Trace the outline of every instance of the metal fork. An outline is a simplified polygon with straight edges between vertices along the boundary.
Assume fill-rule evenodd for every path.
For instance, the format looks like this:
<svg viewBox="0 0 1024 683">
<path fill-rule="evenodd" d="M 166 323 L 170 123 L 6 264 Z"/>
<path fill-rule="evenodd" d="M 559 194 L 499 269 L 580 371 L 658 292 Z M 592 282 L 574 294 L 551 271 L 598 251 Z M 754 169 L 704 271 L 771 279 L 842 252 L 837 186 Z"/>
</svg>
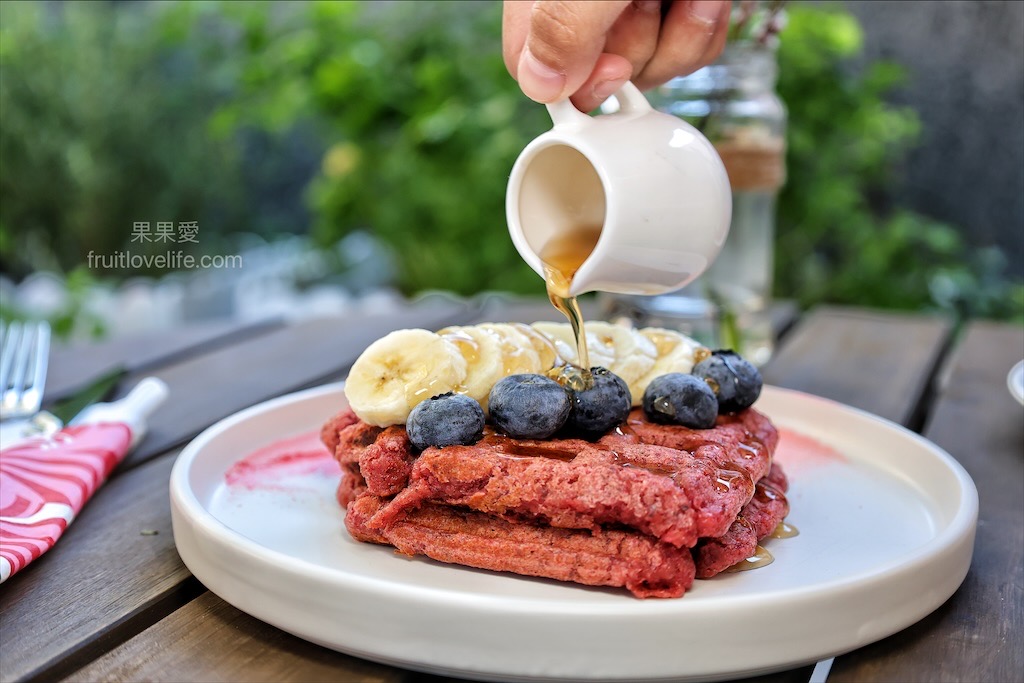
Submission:
<svg viewBox="0 0 1024 683">
<path fill-rule="evenodd" d="M 50 336 L 50 325 L 45 322 L 13 322 L 8 324 L 0 320 L 0 420 L 4 420 L 29 417 L 39 412 L 41 406 L 48 363 Z"/>
</svg>

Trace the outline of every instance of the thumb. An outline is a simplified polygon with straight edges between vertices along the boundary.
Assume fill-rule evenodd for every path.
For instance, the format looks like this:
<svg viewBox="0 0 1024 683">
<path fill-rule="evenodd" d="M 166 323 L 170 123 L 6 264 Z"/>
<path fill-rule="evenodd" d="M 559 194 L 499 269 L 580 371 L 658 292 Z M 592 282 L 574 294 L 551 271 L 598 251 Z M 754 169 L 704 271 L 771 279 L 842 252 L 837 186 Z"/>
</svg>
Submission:
<svg viewBox="0 0 1024 683">
<path fill-rule="evenodd" d="M 608 31 L 625 8 L 630 4 L 629 0 L 594 2 L 586 0 L 540 0 L 531 7 L 527 39 L 518 62 L 516 76 L 521 88 L 526 95 L 539 102 L 549 103 L 563 99 L 575 92 L 586 82 L 602 53 Z"/>
</svg>

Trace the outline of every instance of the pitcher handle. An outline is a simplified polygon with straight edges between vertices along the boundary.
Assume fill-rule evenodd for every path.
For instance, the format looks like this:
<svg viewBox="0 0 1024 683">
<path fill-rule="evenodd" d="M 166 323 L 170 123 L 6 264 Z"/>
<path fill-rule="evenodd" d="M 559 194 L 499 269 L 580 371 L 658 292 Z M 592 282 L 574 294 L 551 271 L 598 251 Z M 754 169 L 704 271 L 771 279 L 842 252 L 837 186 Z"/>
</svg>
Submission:
<svg viewBox="0 0 1024 683">
<path fill-rule="evenodd" d="M 646 113 L 652 111 L 653 109 L 650 103 L 640 90 L 630 81 L 626 81 L 622 86 L 615 94 L 615 96 L 619 103 L 620 111 L 631 113 Z"/>
<path fill-rule="evenodd" d="M 553 123 L 555 128 L 569 126 L 577 127 L 589 124 L 591 117 L 579 111 L 567 97 L 566 99 L 546 105 L 550 117 Z"/>
<path fill-rule="evenodd" d="M 555 127 L 566 126 L 572 126 L 577 127 L 585 125 L 590 122 L 592 117 L 579 111 L 568 98 L 560 101 L 546 105 L 550 116 Z M 619 103 L 620 111 L 631 113 L 642 114 L 654 110 L 643 93 L 630 81 L 626 81 L 614 95 Z"/>
</svg>

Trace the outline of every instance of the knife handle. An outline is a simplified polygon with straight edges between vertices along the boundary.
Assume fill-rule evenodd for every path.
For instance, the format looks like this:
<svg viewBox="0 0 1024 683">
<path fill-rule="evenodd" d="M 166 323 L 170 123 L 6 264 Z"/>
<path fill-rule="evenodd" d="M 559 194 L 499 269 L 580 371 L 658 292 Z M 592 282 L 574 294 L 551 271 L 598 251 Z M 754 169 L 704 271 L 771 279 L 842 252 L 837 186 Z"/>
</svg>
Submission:
<svg viewBox="0 0 1024 683">
<path fill-rule="evenodd" d="M 69 424 L 74 425 L 102 422 L 120 422 L 128 425 L 133 432 L 132 447 L 140 440 L 146 431 L 146 419 L 165 399 L 168 394 L 168 387 L 160 378 L 148 377 L 139 382 L 125 397 L 111 403 L 98 403 L 88 407 L 72 420 Z"/>
</svg>

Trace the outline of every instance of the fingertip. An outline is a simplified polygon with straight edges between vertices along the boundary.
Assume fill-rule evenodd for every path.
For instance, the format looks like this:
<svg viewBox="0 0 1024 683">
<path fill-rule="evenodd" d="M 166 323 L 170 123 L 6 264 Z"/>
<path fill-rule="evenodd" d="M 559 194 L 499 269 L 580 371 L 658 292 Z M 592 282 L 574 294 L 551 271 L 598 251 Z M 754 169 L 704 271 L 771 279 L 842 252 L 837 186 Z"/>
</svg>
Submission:
<svg viewBox="0 0 1024 683">
<path fill-rule="evenodd" d="M 723 49 L 728 31 L 731 2 L 719 0 L 694 0 L 693 2 L 672 4 L 665 19 L 655 54 L 634 81 L 642 90 L 660 85 L 674 77 L 686 75 L 712 62 Z"/>
<path fill-rule="evenodd" d="M 572 103 L 581 111 L 585 113 L 590 112 L 596 109 L 610 97 L 620 90 L 628 79 L 621 80 L 602 81 L 597 83 L 590 88 L 582 88 L 571 99 Z"/>
<path fill-rule="evenodd" d="M 592 90 L 592 94 L 599 104 L 619 91 L 626 82 L 626 80 L 613 80 L 611 81 L 606 81 L 596 84 Z"/>
<path fill-rule="evenodd" d="M 690 7 L 690 13 L 692 17 L 709 25 L 716 25 L 720 20 L 723 13 L 723 8 L 727 7 L 730 3 L 719 0 L 694 0 Z"/>
<path fill-rule="evenodd" d="M 592 73 L 584 84 L 576 91 L 571 99 L 574 105 L 582 111 L 587 112 L 592 111 L 621 88 L 632 77 L 632 66 L 628 60 L 618 55 L 607 53 L 603 53 L 599 58 Z"/>
<path fill-rule="evenodd" d="M 724 49 L 727 41 L 729 25 L 729 20 L 731 13 L 731 3 L 723 3 L 715 29 L 707 48 L 701 58 L 702 64 L 709 64 L 714 61 L 720 56 Z"/>
<path fill-rule="evenodd" d="M 563 98 L 567 80 L 567 75 L 537 60 L 527 44 L 521 55 L 517 70 L 517 76 L 520 87 L 526 95 L 537 102 L 546 103 L 554 102 Z"/>
<path fill-rule="evenodd" d="M 598 58 L 589 80 L 590 85 L 599 81 L 619 81 L 623 83 L 631 78 L 633 74 L 633 65 L 628 59 L 620 55 L 606 52 L 601 54 Z"/>
</svg>

